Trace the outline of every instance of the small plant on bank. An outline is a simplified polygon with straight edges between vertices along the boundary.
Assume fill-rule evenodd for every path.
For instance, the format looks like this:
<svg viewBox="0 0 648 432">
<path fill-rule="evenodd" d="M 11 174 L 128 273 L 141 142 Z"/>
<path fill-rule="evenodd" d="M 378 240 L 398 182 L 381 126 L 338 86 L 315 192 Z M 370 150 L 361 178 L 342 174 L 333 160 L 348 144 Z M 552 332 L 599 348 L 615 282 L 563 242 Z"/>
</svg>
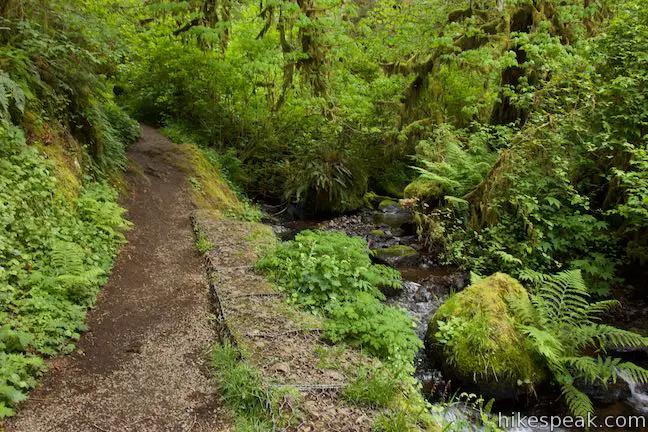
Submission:
<svg viewBox="0 0 648 432">
<path fill-rule="evenodd" d="M 386 306 L 368 293 L 357 293 L 356 300 L 343 302 L 330 307 L 329 312 L 330 319 L 326 325 L 328 337 L 334 342 L 346 340 L 352 345 L 358 346 L 370 353 L 384 360 L 393 360 L 397 358 L 403 358 L 408 361 L 412 361 L 417 352 L 423 347 L 423 343 L 415 333 L 412 319 L 405 310 L 396 307 Z"/>
<path fill-rule="evenodd" d="M 343 390 L 343 394 L 346 399 L 355 403 L 366 405 L 373 408 L 389 407 L 394 402 L 400 391 L 401 385 L 400 381 L 387 369 L 382 366 L 377 368 L 362 368 L 358 373 L 357 377 Z"/>
<path fill-rule="evenodd" d="M 482 432 L 501 432 L 502 430 L 499 426 L 497 420 L 491 413 L 494 399 L 487 401 L 480 396 L 473 393 L 462 392 L 461 394 L 453 396 L 446 402 L 439 404 L 433 406 L 431 412 L 443 431 L 458 431 L 474 430 L 475 425 L 479 425 Z"/>
<path fill-rule="evenodd" d="M 373 432 L 398 432 L 416 430 L 420 430 L 417 428 L 413 428 L 409 421 L 407 414 L 401 411 L 389 411 L 389 412 L 380 414 L 375 421 L 372 428 Z"/>
<path fill-rule="evenodd" d="M 214 243 L 209 240 L 202 232 L 198 232 L 197 234 L 196 247 L 200 253 L 205 253 L 209 251 L 215 247 Z"/>
<path fill-rule="evenodd" d="M 216 377 L 221 394 L 225 403 L 236 413 L 236 431 L 257 431 L 274 430 L 274 426 L 290 426 L 299 416 L 297 409 L 300 396 L 298 392 L 289 388 L 274 388 L 264 382 L 260 371 L 247 364 L 244 360 L 245 354 L 240 352 L 237 348 L 228 342 L 215 346 L 212 353 L 212 365 L 217 371 Z"/>
<path fill-rule="evenodd" d="M 257 268 L 263 270 L 279 288 L 288 292 L 292 301 L 308 309 L 316 310 L 330 306 L 334 302 L 340 302 L 354 299 L 357 293 L 366 292 L 378 299 L 384 298 L 379 288 L 384 287 L 400 288 L 400 274 L 395 270 L 382 265 L 372 264 L 366 242 L 360 238 L 350 237 L 340 232 L 304 231 L 297 235 L 295 240 L 279 244 L 276 249 L 265 255 L 257 264 Z"/>
</svg>

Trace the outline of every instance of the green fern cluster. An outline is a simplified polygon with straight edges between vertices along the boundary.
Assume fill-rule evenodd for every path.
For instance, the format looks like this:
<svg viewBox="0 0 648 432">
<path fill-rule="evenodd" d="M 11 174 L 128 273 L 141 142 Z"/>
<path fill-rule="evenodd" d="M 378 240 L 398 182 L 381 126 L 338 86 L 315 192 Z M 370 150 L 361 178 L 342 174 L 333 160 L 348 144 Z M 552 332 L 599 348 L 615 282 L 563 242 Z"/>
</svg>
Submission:
<svg viewBox="0 0 648 432">
<path fill-rule="evenodd" d="M 6 121 L 10 116 L 10 103 L 12 99 L 16 109 L 23 113 L 26 101 L 24 92 L 18 84 L 10 78 L 8 74 L 1 70 L 0 71 L 0 121 Z"/>
<path fill-rule="evenodd" d="M 531 303 L 519 302 L 512 304 L 518 317 L 523 323 L 521 329 L 545 361 L 547 366 L 562 389 L 562 393 L 571 412 L 582 417 L 593 410 L 592 401 L 577 385 L 577 380 L 583 380 L 588 383 L 606 386 L 617 381 L 621 375 L 635 382 L 648 383 L 648 371 L 631 363 L 619 359 L 606 356 L 607 349 L 614 348 L 644 347 L 648 345 L 648 339 L 637 334 L 598 322 L 602 314 L 619 303 L 612 300 L 591 302 L 587 287 L 579 270 L 569 270 L 551 276 L 527 271 L 524 276 L 529 283 L 538 288 L 531 298 Z M 584 355 L 593 349 L 597 356 Z"/>
<path fill-rule="evenodd" d="M 367 190 L 367 176 L 362 165 L 344 150 L 335 150 L 322 145 L 309 148 L 290 162 L 286 162 L 282 166 L 286 181 L 284 192 L 284 199 L 303 203 L 314 212 L 343 212 L 360 207 L 362 203 L 362 198 Z"/>
<path fill-rule="evenodd" d="M 484 142 L 478 142 L 476 133 L 468 146 L 461 142 L 462 136 L 465 132 L 455 130 L 445 123 L 434 130 L 430 139 L 422 141 L 416 146 L 417 153 L 416 160 L 421 166 L 414 167 L 420 178 L 434 182 L 445 192 L 445 199 L 451 203 L 457 203 L 464 202 L 463 197 L 467 192 L 478 185 L 484 178 L 495 162 L 495 154 L 488 152 Z"/>
</svg>

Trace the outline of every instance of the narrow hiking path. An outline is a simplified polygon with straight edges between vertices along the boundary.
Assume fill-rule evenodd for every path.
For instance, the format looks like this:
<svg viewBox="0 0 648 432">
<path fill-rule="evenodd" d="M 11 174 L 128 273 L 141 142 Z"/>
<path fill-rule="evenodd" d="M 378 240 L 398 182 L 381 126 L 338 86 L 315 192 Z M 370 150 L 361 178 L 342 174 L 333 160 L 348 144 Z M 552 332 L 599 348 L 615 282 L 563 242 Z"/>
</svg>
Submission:
<svg viewBox="0 0 648 432">
<path fill-rule="evenodd" d="M 7 432 L 69 431 L 73 432 L 94 431 L 116 432 L 129 431 L 231 431 L 229 413 L 221 405 L 205 361 L 207 352 L 216 337 L 210 320 L 211 308 L 202 262 L 194 247 L 190 217 L 192 202 L 186 187 L 185 175 L 178 167 L 182 155 L 170 141 L 151 128 L 145 127 L 142 139 L 130 149 L 131 168 L 127 174 L 129 196 L 124 204 L 135 227 L 127 234 L 129 242 L 121 251 L 109 281 L 100 294 L 96 308 L 89 313 L 87 321 L 89 329 L 80 340 L 75 354 L 54 359 L 46 376 L 16 417 L 5 425 Z"/>
</svg>

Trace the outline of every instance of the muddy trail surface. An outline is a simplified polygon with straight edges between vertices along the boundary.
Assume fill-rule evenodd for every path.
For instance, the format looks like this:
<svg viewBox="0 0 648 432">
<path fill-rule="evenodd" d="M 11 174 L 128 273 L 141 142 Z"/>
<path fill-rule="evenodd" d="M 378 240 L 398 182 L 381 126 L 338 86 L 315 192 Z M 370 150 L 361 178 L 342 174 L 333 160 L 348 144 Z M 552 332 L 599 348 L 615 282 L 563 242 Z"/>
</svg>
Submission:
<svg viewBox="0 0 648 432">
<path fill-rule="evenodd" d="M 122 248 L 109 281 L 100 294 L 96 308 L 89 313 L 87 323 L 89 329 L 80 340 L 75 354 L 51 360 L 49 371 L 17 416 L 5 425 L 7 432 L 81 431 L 221 431 L 232 430 L 230 417 L 221 405 L 207 366 L 208 351 L 215 338 L 210 318 L 212 311 L 202 261 L 194 247 L 190 219 L 192 205 L 185 175 L 178 167 L 182 155 L 171 142 L 154 130 L 145 127 L 142 139 L 130 149 L 131 167 L 127 174 L 129 194 L 124 203 L 134 227 L 127 235 L 129 243 Z"/>
</svg>

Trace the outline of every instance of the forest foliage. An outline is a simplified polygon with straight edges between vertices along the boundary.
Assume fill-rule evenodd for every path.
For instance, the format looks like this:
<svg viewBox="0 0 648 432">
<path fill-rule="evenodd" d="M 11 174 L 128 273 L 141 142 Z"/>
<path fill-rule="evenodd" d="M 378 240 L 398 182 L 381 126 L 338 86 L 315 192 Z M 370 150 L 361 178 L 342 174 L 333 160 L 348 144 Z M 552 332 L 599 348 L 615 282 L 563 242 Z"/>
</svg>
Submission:
<svg viewBox="0 0 648 432">
<path fill-rule="evenodd" d="M 100 27 L 87 26 L 85 19 L 93 16 L 85 4 L 73 9 L 69 3 L 57 2 L 47 5 L 36 1 L 4 2 L 0 3 L 0 205 L 0 418 L 14 414 L 14 405 L 26 398 L 26 392 L 36 385 L 36 378 L 45 370 L 44 357 L 74 351 L 74 342 L 84 329 L 85 311 L 93 305 L 100 286 L 104 284 L 128 224 L 123 217 L 123 209 L 116 204 L 119 173 L 126 165 L 125 144 L 137 137 L 139 128 L 115 103 L 104 75 L 111 66 L 107 39 L 99 39 Z"/>
<path fill-rule="evenodd" d="M 503 270 L 517 276 L 528 270 L 549 272 L 579 268 L 592 288 L 603 294 L 628 276 L 639 281 L 643 274 L 635 268 L 646 260 L 646 81 L 646 5 L 636 0 L 616 2 L 601 0 L 416 1 L 375 0 L 359 1 L 323 0 L 249 2 L 228 0 L 154 1 L 138 7 L 127 1 L 112 7 L 115 14 L 130 15 L 130 25 L 121 27 L 125 49 L 118 67 L 120 98 L 136 118 L 186 131 L 194 140 L 228 154 L 233 180 L 258 199 L 295 203 L 312 213 L 344 212 L 361 207 L 366 191 L 400 198 L 408 182 L 419 181 L 407 191 L 417 199 L 421 232 L 446 261 L 487 273 Z"/>
<path fill-rule="evenodd" d="M 420 235 L 441 260 L 486 275 L 500 270 L 526 281 L 534 275 L 580 270 L 591 294 L 604 295 L 626 281 L 640 291 L 648 257 L 648 5 L 643 0 L 263 0 L 155 0 L 81 1 L 0 0 L 0 210 L 0 354 L 5 356 L 0 373 L 0 410 L 6 415 L 43 366 L 38 357 L 68 349 L 121 240 L 124 223 L 111 186 L 127 163 L 124 144 L 137 136 L 137 127 L 116 104 L 133 116 L 218 153 L 218 163 L 231 180 L 256 199 L 299 206 L 311 214 L 343 213 L 363 207 L 365 193 L 414 199 Z M 330 328 L 330 336 L 362 342 L 364 331 L 376 332 L 384 327 L 349 330 L 367 315 L 385 315 L 376 286 L 386 276 L 358 255 L 336 259 L 336 251 L 322 252 L 317 260 L 303 253 L 322 233 L 278 248 L 275 256 L 298 263 L 287 272 L 278 261 L 264 264 L 304 306 L 320 307 L 333 299 L 342 303 L 330 315 L 345 326 Z M 340 279 L 352 286 L 358 298 L 341 299 Z M 374 346 L 377 354 L 390 357 L 389 346 Z M 345 259 L 367 270 L 355 275 Z M 309 292 L 291 282 L 308 279 Z M 529 322 L 542 331 L 543 322 Z M 44 315 L 46 322 L 30 322 Z"/>
</svg>

